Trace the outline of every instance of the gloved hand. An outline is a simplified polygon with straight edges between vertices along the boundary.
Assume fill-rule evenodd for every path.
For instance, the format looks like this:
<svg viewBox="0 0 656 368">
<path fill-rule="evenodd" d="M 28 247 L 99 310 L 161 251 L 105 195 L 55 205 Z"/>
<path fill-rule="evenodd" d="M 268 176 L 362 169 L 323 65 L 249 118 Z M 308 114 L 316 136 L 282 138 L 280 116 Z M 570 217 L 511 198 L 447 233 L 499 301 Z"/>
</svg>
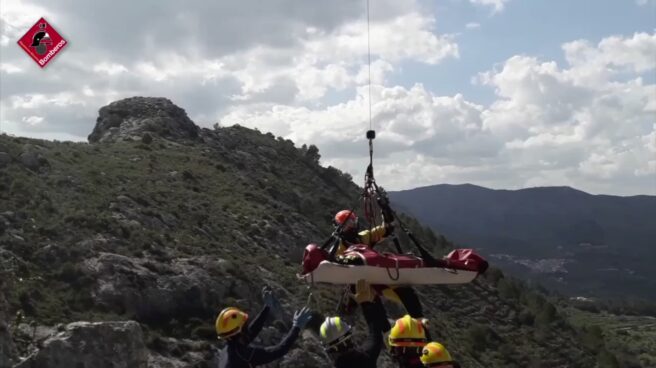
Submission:
<svg viewBox="0 0 656 368">
<path fill-rule="evenodd" d="M 354 298 L 359 305 L 366 302 L 373 302 L 375 295 L 373 291 L 369 285 L 365 280 L 358 280 L 356 284 L 356 290 Z"/>
<path fill-rule="evenodd" d="M 262 289 L 262 294 L 263 300 L 265 305 L 272 308 L 275 302 L 275 298 L 272 291 L 269 286 L 264 286 Z"/>
<path fill-rule="evenodd" d="M 308 307 L 304 307 L 301 309 L 296 311 L 293 318 L 293 327 L 297 327 L 302 330 L 312 318 L 312 313 Z"/>
<path fill-rule="evenodd" d="M 269 308 L 271 314 L 275 317 L 280 317 L 280 304 L 278 300 L 274 295 L 270 287 L 266 286 L 262 290 L 262 295 L 264 304 Z"/>
</svg>

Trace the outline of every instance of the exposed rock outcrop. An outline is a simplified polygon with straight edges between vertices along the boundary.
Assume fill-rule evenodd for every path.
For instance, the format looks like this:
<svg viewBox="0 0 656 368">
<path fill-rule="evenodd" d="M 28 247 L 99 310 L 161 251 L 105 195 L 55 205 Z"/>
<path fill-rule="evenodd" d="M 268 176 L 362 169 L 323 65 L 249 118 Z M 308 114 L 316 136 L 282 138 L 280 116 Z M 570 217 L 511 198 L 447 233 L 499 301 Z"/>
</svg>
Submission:
<svg viewBox="0 0 656 368">
<path fill-rule="evenodd" d="M 134 320 L 125 322 L 76 322 L 65 326 L 62 330 L 44 341 L 43 346 L 22 362 L 14 367 L 19 368 L 35 368 L 39 367 L 58 368 L 148 368 L 148 358 L 149 354 L 144 342 L 141 327 Z"/>
<path fill-rule="evenodd" d="M 5 294 L 6 286 L 4 279 L 4 275 L 0 272 L 0 367 L 9 367 L 13 359 L 15 353 L 12 341 L 8 323 L 9 320 L 7 312 L 7 302 Z"/>
<path fill-rule="evenodd" d="M 50 165 L 47 159 L 40 152 L 41 148 L 37 146 L 29 144 L 26 144 L 23 148 L 21 153 L 19 159 L 23 166 L 33 171 L 37 172 L 43 168 L 49 167 Z"/>
<path fill-rule="evenodd" d="M 191 259 L 177 259 L 168 265 L 157 261 L 140 259 L 109 253 L 100 253 L 99 256 L 85 261 L 85 272 L 98 281 L 92 295 L 96 303 L 116 312 L 134 316 L 140 321 L 166 321 L 180 315 L 199 315 L 212 314 L 226 294 L 229 284 L 225 278 L 211 277 L 210 272 L 220 273 L 223 266 L 221 261 L 206 257 Z"/>
<path fill-rule="evenodd" d="M 99 110 L 99 115 L 96 126 L 88 138 L 90 143 L 119 141 L 129 139 L 140 140 L 146 136 L 146 132 L 149 132 L 147 140 L 152 140 L 152 135 L 175 139 L 194 139 L 198 137 L 199 129 L 189 118 L 184 110 L 165 98 L 133 97 L 110 103 Z"/>
</svg>

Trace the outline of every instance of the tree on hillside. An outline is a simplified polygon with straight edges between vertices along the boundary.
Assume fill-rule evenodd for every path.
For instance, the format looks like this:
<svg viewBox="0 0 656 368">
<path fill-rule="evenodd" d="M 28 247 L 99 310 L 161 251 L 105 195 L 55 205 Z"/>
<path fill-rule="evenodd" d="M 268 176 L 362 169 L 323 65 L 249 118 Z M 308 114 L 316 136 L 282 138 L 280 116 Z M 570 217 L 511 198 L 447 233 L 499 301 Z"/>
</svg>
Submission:
<svg viewBox="0 0 656 368">
<path fill-rule="evenodd" d="M 318 164 L 321 157 L 320 153 L 319 155 L 319 150 L 316 146 L 312 144 L 307 149 L 305 156 L 313 162 Z"/>
</svg>

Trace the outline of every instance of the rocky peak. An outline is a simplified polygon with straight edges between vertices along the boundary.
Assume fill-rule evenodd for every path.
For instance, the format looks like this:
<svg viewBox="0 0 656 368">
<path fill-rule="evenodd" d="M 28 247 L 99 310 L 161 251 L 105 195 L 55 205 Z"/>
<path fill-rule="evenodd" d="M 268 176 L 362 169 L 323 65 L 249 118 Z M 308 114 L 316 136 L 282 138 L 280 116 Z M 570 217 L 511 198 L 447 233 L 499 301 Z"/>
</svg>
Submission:
<svg viewBox="0 0 656 368">
<path fill-rule="evenodd" d="M 110 103 L 100 109 L 96 125 L 88 138 L 90 143 L 105 142 L 111 142 L 144 137 L 146 133 L 171 139 L 197 139 L 200 129 L 189 118 L 184 110 L 165 98 L 143 97 L 132 97 Z"/>
</svg>

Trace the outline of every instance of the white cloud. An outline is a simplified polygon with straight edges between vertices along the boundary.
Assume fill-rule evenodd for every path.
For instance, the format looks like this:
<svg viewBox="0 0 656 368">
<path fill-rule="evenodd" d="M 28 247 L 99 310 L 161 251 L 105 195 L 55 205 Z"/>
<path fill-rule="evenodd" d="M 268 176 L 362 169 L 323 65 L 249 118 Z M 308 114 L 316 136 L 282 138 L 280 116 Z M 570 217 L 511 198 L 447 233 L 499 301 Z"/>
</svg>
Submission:
<svg viewBox="0 0 656 368">
<path fill-rule="evenodd" d="M 363 84 L 368 80 L 368 72 L 365 68 L 367 60 L 367 32 L 366 23 L 358 20 L 336 28 L 332 33 L 322 32 L 312 29 L 307 36 L 307 40 L 294 50 L 266 47 L 262 46 L 221 59 L 227 70 L 242 83 L 242 93 L 233 98 L 237 100 L 247 100 L 267 90 L 282 78 L 292 79 L 297 88 L 296 98 L 301 101 L 313 100 L 323 97 L 329 89 L 341 90 Z M 372 82 L 379 83 L 385 80 L 385 75 L 395 69 L 392 64 L 405 60 L 412 60 L 434 65 L 447 58 L 457 58 L 459 54 L 457 44 L 448 36 L 439 36 L 431 31 L 436 19 L 413 12 L 379 22 L 372 22 L 371 28 Z"/>
<path fill-rule="evenodd" d="M 646 60 L 656 53 L 655 35 L 637 34 L 631 37 L 607 37 L 595 47 L 584 41 L 571 42 L 562 46 L 569 64 L 569 68 L 561 68 L 554 62 L 542 62 L 534 58 L 519 56 L 512 57 L 504 63 L 503 68 L 482 74 L 480 78 L 483 83 L 494 87 L 499 98 L 483 114 L 484 126 L 496 135 L 505 137 L 507 151 L 512 153 L 515 163 L 529 168 L 545 158 L 555 164 L 555 169 L 570 168 L 560 174 L 563 182 L 573 182 L 597 189 L 605 185 L 635 185 L 633 191 L 653 191 L 654 187 L 647 184 L 655 178 L 648 176 L 653 156 L 645 142 L 653 136 L 656 107 L 656 86 L 652 84 L 645 85 L 640 73 L 656 68 Z"/>
<path fill-rule="evenodd" d="M 491 7 L 493 8 L 493 13 L 497 13 L 502 11 L 504 8 L 506 3 L 507 3 L 511 0 L 469 0 L 472 4 Z"/>
<path fill-rule="evenodd" d="M 534 185 L 572 185 L 595 192 L 610 187 L 622 188 L 623 193 L 653 192 L 655 156 L 656 85 L 644 83 L 640 73 L 651 67 L 643 60 L 656 49 L 652 42 L 654 35 L 639 34 L 629 37 L 609 37 L 572 58 L 567 66 L 529 56 L 512 56 L 498 67 L 479 76 L 479 82 L 494 89 L 498 99 L 486 107 L 466 100 L 462 95 L 437 96 L 418 84 L 410 88 L 374 85 L 372 90 L 374 121 L 378 134 L 375 147 L 379 181 L 394 189 L 433 183 L 473 181 L 495 187 L 522 187 Z M 256 110 L 246 106 L 236 108 L 224 116 L 224 121 L 259 127 L 302 143 L 314 143 L 318 145 L 327 164 L 339 165 L 359 178 L 365 166 L 361 161 L 366 147 L 363 133 L 368 126 L 366 89 L 360 88 L 357 96 L 348 102 L 317 108 L 269 105 Z M 573 42 L 562 46 L 567 56 Z M 606 71 L 590 77 L 597 68 Z"/>
<path fill-rule="evenodd" d="M 474 22 L 470 22 L 465 25 L 466 29 L 471 29 L 469 30 L 478 29 L 481 27 L 480 23 Z"/>
<path fill-rule="evenodd" d="M 0 34 L 2 34 L 0 41 L 0 46 L 7 46 L 11 43 L 17 42 L 34 23 L 42 16 L 48 20 L 53 17 L 53 12 L 45 7 L 28 3 L 20 0 L 3 0 L 0 9 L 0 16 L 2 20 L 0 23 Z"/>
<path fill-rule="evenodd" d="M 394 66 L 390 63 L 382 59 L 378 59 L 373 61 L 371 65 L 371 83 L 375 84 L 386 85 L 386 75 L 394 70 Z M 369 78 L 369 70 L 368 65 L 363 65 L 355 77 L 355 82 L 360 85 L 368 84 Z"/>
<path fill-rule="evenodd" d="M 338 0 L 328 3 L 289 4 L 284 0 L 273 0 L 265 3 L 250 0 L 234 3 L 206 3 L 193 0 L 181 10 L 176 2 L 164 2 L 156 10 L 147 4 L 123 2 L 111 4 L 74 4 L 55 0 L 49 3 L 47 11 L 26 1 L 5 4 L 3 0 L 2 15 L 3 35 L 7 34 L 11 42 L 2 48 L 3 89 L 1 98 L 3 122 L 12 121 L 17 134 L 34 135 L 33 131 L 18 123 L 27 116 L 44 116 L 44 124 L 84 138 L 92 129 L 98 108 L 114 99 L 137 95 L 167 96 L 185 108 L 201 124 L 212 124 L 228 106 L 267 104 L 316 105 L 329 93 L 350 90 L 367 82 L 363 68 L 367 56 L 364 8 L 348 0 Z M 458 57 L 458 46 L 450 36 L 437 34 L 434 30 L 435 20 L 430 13 L 424 14 L 414 0 L 379 0 L 371 13 L 372 57 L 372 83 L 384 83 L 397 64 L 407 59 L 434 65 L 444 59 Z M 14 43 L 35 20 L 34 14 L 44 15 L 76 47 L 70 47 L 42 72 Z M 67 124 L 54 118 L 58 114 L 66 114 L 77 117 Z M 122 19 L 122 27 L 116 27 L 115 19 Z"/>
<path fill-rule="evenodd" d="M 409 89 L 398 87 L 387 88 L 379 85 L 372 86 L 373 118 L 374 127 L 378 130 L 377 142 L 380 146 L 377 150 L 378 157 L 382 157 L 396 152 L 411 151 L 423 153 L 432 157 L 449 157 L 453 155 L 468 157 L 495 154 L 499 144 L 482 132 L 480 115 L 482 107 L 467 101 L 460 95 L 452 97 L 435 97 L 421 85 L 417 84 Z M 305 107 L 277 106 L 267 106 L 257 110 L 249 106 L 238 107 L 222 118 L 222 123 L 229 125 L 235 123 L 273 131 L 297 142 L 318 144 L 327 157 L 357 157 L 365 143 L 363 132 L 368 126 L 368 103 L 367 88 L 361 87 L 355 99 L 320 110 L 313 110 Z"/>
<path fill-rule="evenodd" d="M 22 68 L 10 63 L 0 63 L 0 72 L 3 72 L 8 74 L 19 73 L 23 71 Z"/>
<path fill-rule="evenodd" d="M 643 142 L 648 151 L 652 153 L 652 154 L 656 154 L 656 123 L 653 124 L 651 133 L 643 137 Z"/>
<path fill-rule="evenodd" d="M 93 97 L 95 96 L 95 92 L 88 86 L 84 86 L 82 91 L 83 95 L 89 97 Z"/>
<path fill-rule="evenodd" d="M 619 163 L 611 157 L 601 154 L 592 152 L 592 154 L 579 164 L 580 171 L 584 174 L 591 177 L 601 179 L 608 179 L 619 170 Z"/>
<path fill-rule="evenodd" d="M 105 73 L 110 76 L 116 75 L 128 71 L 126 67 L 120 64 L 104 62 L 97 64 L 93 67 L 93 71 L 100 73 Z"/>
<path fill-rule="evenodd" d="M 459 56 L 458 47 L 449 36 L 440 36 L 433 33 L 435 17 L 413 12 L 399 16 L 384 22 L 375 22 L 370 25 L 371 53 L 393 62 L 406 58 L 410 58 L 430 64 L 436 64 L 446 58 Z M 360 21 L 347 24 L 333 34 L 323 38 L 318 38 L 308 43 L 307 51 L 313 55 L 317 55 L 321 58 L 332 58 L 336 55 L 340 55 L 359 59 L 367 53 L 367 27 L 365 22 Z"/>
<path fill-rule="evenodd" d="M 31 116 L 27 117 L 23 117 L 22 120 L 23 122 L 32 126 L 38 125 L 42 123 L 44 120 L 44 118 L 39 116 Z"/>
<path fill-rule="evenodd" d="M 625 71 L 636 73 L 641 73 L 656 68 L 656 34 L 636 33 L 630 38 L 615 36 L 605 38 L 599 42 L 597 46 L 593 46 L 587 40 L 580 40 L 567 43 L 563 45 L 566 59 L 572 67 L 574 73 L 581 74 L 588 78 L 592 77 L 604 78 L 606 73 L 615 73 Z"/>
<path fill-rule="evenodd" d="M 53 0 L 46 9 L 23 2 L 3 2 L 2 23 L 3 29 L 1 75 L 0 121 L 4 131 L 35 137 L 56 137 L 83 140 L 93 127 L 98 108 L 114 100 L 135 95 L 166 96 L 188 111 L 191 118 L 201 125 L 240 123 L 290 138 L 301 144 L 318 144 L 325 164 L 333 164 L 361 178 L 368 157 L 364 133 L 368 128 L 368 94 L 367 41 L 363 7 L 351 1 L 287 3 L 283 0 L 200 3 L 193 0 L 181 10 L 176 2 L 164 2 L 155 9 L 143 3 L 72 3 Z M 469 181 L 494 187 L 516 187 L 565 184 L 596 192 L 643 193 L 653 191 L 656 143 L 656 85 L 644 74 L 654 72 L 655 33 L 608 37 L 597 43 L 579 39 L 562 45 L 565 64 L 529 55 L 516 55 L 476 77 L 479 87 L 495 90 L 495 101 L 484 105 L 469 100 L 462 94 L 443 96 L 400 77 L 414 62 L 432 65 L 460 57 L 455 36 L 436 33 L 439 19 L 412 0 L 379 0 L 372 9 L 371 38 L 372 109 L 378 136 L 375 142 L 377 179 L 391 190 L 443 182 L 456 183 Z M 46 15 L 59 31 L 76 42 L 42 71 L 14 43 L 35 20 L 32 11 Z M 507 0 L 470 0 L 497 13 L 503 10 Z M 113 23 L 120 18 L 124 26 L 116 28 Z M 400 79 L 406 86 L 394 85 Z M 477 29 L 473 22 L 465 27 Z"/>
<path fill-rule="evenodd" d="M 15 109 L 35 109 L 50 105 L 55 106 L 83 105 L 84 103 L 78 97 L 71 93 L 65 92 L 54 94 L 55 95 L 34 94 L 19 96 L 15 96 L 11 98 L 11 107 Z"/>
</svg>

